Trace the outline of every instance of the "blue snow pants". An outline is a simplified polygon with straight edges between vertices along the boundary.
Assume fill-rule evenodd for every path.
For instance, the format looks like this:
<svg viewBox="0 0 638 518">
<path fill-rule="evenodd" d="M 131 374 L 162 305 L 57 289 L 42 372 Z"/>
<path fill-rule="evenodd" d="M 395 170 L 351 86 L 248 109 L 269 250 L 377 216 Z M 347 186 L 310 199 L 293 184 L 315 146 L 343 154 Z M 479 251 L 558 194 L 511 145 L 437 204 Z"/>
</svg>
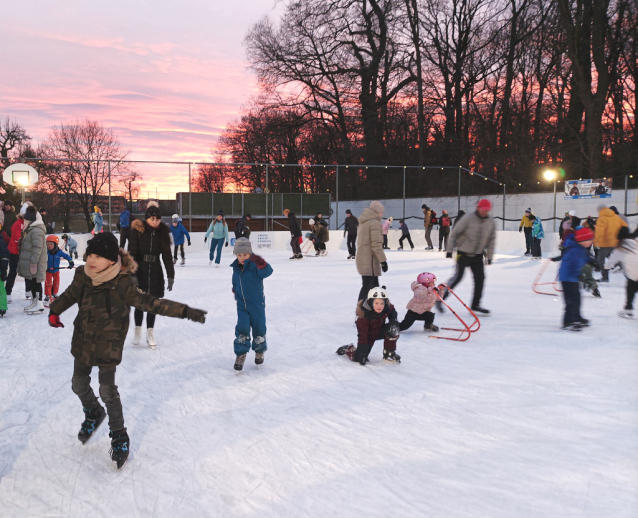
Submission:
<svg viewBox="0 0 638 518">
<path fill-rule="evenodd" d="M 251 348 L 250 332 L 252 327 L 252 333 L 253 337 L 252 344 L 252 349 L 257 353 L 262 353 L 267 350 L 266 335 L 266 318 L 264 305 L 247 310 L 243 302 L 237 305 L 238 319 L 235 331 L 234 351 L 237 356 L 245 354 L 249 352 Z"/>
<path fill-rule="evenodd" d="M 210 247 L 209 256 L 209 260 L 212 261 L 214 257 L 216 249 L 216 258 L 215 260 L 216 264 L 220 264 L 222 249 L 224 245 L 224 238 L 218 239 L 212 237 Z"/>
</svg>

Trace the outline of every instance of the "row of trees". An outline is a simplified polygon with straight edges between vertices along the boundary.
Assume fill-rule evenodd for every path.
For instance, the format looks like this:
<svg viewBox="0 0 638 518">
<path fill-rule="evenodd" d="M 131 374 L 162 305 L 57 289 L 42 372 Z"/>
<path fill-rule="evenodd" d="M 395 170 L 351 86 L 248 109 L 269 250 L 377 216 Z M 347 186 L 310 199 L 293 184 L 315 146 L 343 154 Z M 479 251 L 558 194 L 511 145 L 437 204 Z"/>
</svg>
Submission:
<svg viewBox="0 0 638 518">
<path fill-rule="evenodd" d="M 638 9 L 635 0 L 296 0 L 288 3 L 280 20 L 263 19 L 250 30 L 245 39 L 248 58 L 259 79 L 260 94 L 243 109 L 240 119 L 230 122 L 212 153 L 240 162 L 453 165 L 470 167 L 514 187 L 536 189 L 539 169 L 550 164 L 562 167 L 570 178 L 608 176 L 633 172 L 638 159 L 638 136 L 635 125 L 638 72 Z M 320 183 L 323 172 L 314 168 L 301 175 L 281 170 L 270 177 L 271 189 L 294 192 L 313 188 Z M 216 187 L 233 186 L 264 187 L 263 167 L 221 174 Z M 378 173 L 363 169 L 360 181 Z"/>
<path fill-rule="evenodd" d="M 63 215 L 65 226 L 68 228 L 74 205 L 79 205 L 89 229 L 92 227 L 91 215 L 94 206 L 98 204 L 98 197 L 108 192 L 109 160 L 113 194 L 123 196 L 131 202 L 138 197 L 140 174 L 128 163 L 120 163 L 129 156 L 113 132 L 96 121 L 88 120 L 54 126 L 46 139 L 35 148 L 31 147 L 31 138 L 26 130 L 17 122 L 7 118 L 0 122 L 0 158 L 4 167 L 9 165 L 12 157 L 45 157 L 56 160 L 35 161 L 34 165 L 38 171 L 40 179 L 37 185 L 37 192 L 62 195 L 64 201 L 58 205 L 48 209 Z M 8 196 L 16 202 L 19 198 L 13 186 L 2 182 L 1 186 Z"/>
</svg>

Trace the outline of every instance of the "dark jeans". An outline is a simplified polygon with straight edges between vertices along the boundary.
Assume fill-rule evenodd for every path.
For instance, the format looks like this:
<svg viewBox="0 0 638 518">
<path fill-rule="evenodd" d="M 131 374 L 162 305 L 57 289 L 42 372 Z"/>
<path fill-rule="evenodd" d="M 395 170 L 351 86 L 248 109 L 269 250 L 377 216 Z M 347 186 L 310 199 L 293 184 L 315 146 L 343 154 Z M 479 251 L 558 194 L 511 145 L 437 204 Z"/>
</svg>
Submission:
<svg viewBox="0 0 638 518">
<path fill-rule="evenodd" d="M 431 233 L 433 226 L 428 226 L 425 233 L 425 238 L 427 243 L 427 247 L 429 248 L 433 248 L 433 244 L 431 238 Z"/>
<path fill-rule="evenodd" d="M 540 257 L 542 256 L 541 247 L 541 239 L 537 238 L 533 238 L 532 249 L 532 256 L 535 257 Z"/>
<path fill-rule="evenodd" d="M 447 284 L 451 288 L 453 288 L 460 283 L 464 275 L 465 268 L 469 267 L 473 273 L 474 279 L 474 292 L 472 304 L 472 307 L 480 306 L 485 277 L 484 270 L 483 255 L 476 255 L 471 257 L 461 252 L 460 253 L 457 262 L 455 275 L 450 280 Z M 446 291 L 443 298 L 445 299 L 449 294 L 446 289 Z"/>
<path fill-rule="evenodd" d="M 579 284 L 578 282 L 562 282 L 563 295 L 565 300 L 565 312 L 563 322 L 564 326 L 575 322 L 579 322 L 582 318 L 580 312 L 580 308 L 581 300 Z"/>
<path fill-rule="evenodd" d="M 403 242 L 406 238 L 407 239 L 412 249 L 414 248 L 413 242 L 412 242 L 410 234 L 408 233 L 409 234 L 402 235 L 402 236 L 399 240 L 399 244 L 400 248 L 403 248 Z"/>
<path fill-rule="evenodd" d="M 9 261 L 9 270 L 7 280 L 5 284 L 7 295 L 11 295 L 13 287 L 15 283 L 17 272 L 19 260 L 19 254 L 10 254 Z"/>
<path fill-rule="evenodd" d="M 98 367 L 99 371 L 99 390 L 100 396 L 106 407 L 109 419 L 109 428 L 116 431 L 124 428 L 124 423 L 122 407 L 119 393 L 115 384 L 115 378 L 116 366 Z M 75 360 L 72 381 L 72 390 L 80 399 L 84 408 L 88 410 L 95 409 L 100 405 L 94 392 L 90 385 L 92 367 Z"/>
<path fill-rule="evenodd" d="M 359 294 L 358 301 L 366 299 L 368 294 L 369 290 L 375 287 L 379 287 L 379 282 L 377 276 L 362 276 L 362 287 Z"/>
<path fill-rule="evenodd" d="M 143 321 L 144 312 L 136 308 L 134 312 L 134 317 L 135 324 L 138 328 L 142 325 Z M 156 316 L 154 313 L 147 313 L 147 318 L 146 320 L 147 324 L 147 328 L 153 329 Z"/>
<path fill-rule="evenodd" d="M 441 226 L 439 230 L 439 250 L 443 249 L 446 250 L 447 248 L 448 240 L 450 232 L 450 227 L 445 226 Z M 444 244 L 446 246 L 441 246 Z"/>
<path fill-rule="evenodd" d="M 32 296 L 35 301 L 37 299 L 41 300 L 43 299 L 42 294 L 43 292 L 42 287 L 42 283 L 38 282 L 35 278 L 29 280 L 30 290 L 32 294 Z"/>
<path fill-rule="evenodd" d="M 524 227 L 524 231 L 526 246 L 526 251 L 530 253 L 533 245 L 532 228 L 530 227 Z"/>
<path fill-rule="evenodd" d="M 604 269 L 604 264 L 605 260 L 609 257 L 613 250 L 613 247 L 602 247 L 598 248 L 597 257 L 598 262 L 602 275 L 602 279 L 608 280 L 609 276 L 609 270 Z"/>
<path fill-rule="evenodd" d="M 626 292 L 626 304 L 625 309 L 633 309 L 633 301 L 636 293 L 638 293 L 638 281 L 630 280 L 632 279 L 627 279 Z"/>
<path fill-rule="evenodd" d="M 347 243 L 348 251 L 351 256 L 355 256 L 356 254 L 356 248 L 357 234 L 348 234 L 347 237 Z"/>
<path fill-rule="evenodd" d="M 120 241 L 119 246 L 124 249 L 126 244 L 127 240 L 130 240 L 130 234 L 131 230 L 129 226 L 125 228 L 121 228 L 120 231 Z"/>
<path fill-rule="evenodd" d="M 292 235 L 290 243 L 292 250 L 295 255 L 300 254 L 301 254 L 301 250 L 299 242 L 299 237 L 293 236 Z"/>
<path fill-rule="evenodd" d="M 403 331 L 409 329 L 413 325 L 415 321 L 424 321 L 424 326 L 428 327 L 433 324 L 435 316 L 433 312 L 427 311 L 422 314 L 419 314 L 409 309 L 400 325 L 400 330 Z"/>
<path fill-rule="evenodd" d="M 385 249 L 389 248 L 388 245 L 388 238 L 387 234 L 384 234 L 383 237 L 383 248 Z"/>
<path fill-rule="evenodd" d="M 181 254 L 181 258 L 183 259 L 185 258 L 184 247 L 184 243 L 180 244 L 182 245 L 174 245 L 174 261 L 177 261 L 178 253 L 178 249 L 180 249 Z"/>
</svg>

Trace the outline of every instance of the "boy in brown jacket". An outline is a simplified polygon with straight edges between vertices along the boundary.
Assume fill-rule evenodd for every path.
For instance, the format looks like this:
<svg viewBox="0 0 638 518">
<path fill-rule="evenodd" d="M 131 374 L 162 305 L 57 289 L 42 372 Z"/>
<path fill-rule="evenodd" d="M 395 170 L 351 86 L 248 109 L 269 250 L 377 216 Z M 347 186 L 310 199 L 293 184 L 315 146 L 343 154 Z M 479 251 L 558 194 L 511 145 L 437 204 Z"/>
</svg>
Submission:
<svg viewBox="0 0 638 518">
<path fill-rule="evenodd" d="M 129 326 L 130 307 L 171 317 L 182 318 L 204 323 L 207 312 L 191 308 L 184 304 L 158 298 L 138 290 L 133 280 L 137 265 L 128 253 L 119 247 L 117 239 L 111 232 L 103 232 L 88 241 L 84 258 L 86 264 L 77 268 L 73 281 L 63 294 L 50 305 L 49 323 L 51 327 L 64 327 L 59 316 L 74 304 L 78 303 L 78 314 L 75 320 L 71 348 L 71 354 L 75 357 L 72 388 L 83 404 L 85 415 L 78 438 L 82 443 L 86 443 L 107 415 L 90 386 L 90 374 L 94 365 L 99 368 L 100 395 L 108 411 L 111 442 L 111 457 L 119 470 L 127 460 L 129 452 L 129 439 L 124 423 L 121 401 L 115 382 L 116 367 L 122 361 L 122 350 Z"/>
</svg>

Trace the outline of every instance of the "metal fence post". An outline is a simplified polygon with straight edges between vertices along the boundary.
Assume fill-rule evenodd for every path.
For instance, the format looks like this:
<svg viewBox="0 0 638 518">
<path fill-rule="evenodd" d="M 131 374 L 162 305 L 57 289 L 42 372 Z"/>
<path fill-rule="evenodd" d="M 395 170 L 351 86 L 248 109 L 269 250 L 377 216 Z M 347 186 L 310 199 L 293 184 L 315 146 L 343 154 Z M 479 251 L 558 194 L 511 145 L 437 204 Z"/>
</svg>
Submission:
<svg viewBox="0 0 638 518">
<path fill-rule="evenodd" d="M 459 166 L 458 177 L 458 186 L 457 207 L 457 215 L 460 210 L 461 202 L 461 175 L 462 169 L 461 171 L 461 166 Z"/>
<path fill-rule="evenodd" d="M 556 203 L 557 187 L 557 183 L 558 182 L 554 181 L 554 198 L 553 217 L 553 232 L 556 232 Z"/>
<path fill-rule="evenodd" d="M 505 229 L 505 224 L 506 204 L 506 200 L 505 202 L 506 194 L 506 186 L 504 182 L 503 187 L 503 194 L 502 213 L 502 223 L 503 221 L 502 227 L 503 232 Z"/>
<path fill-rule="evenodd" d="M 336 169 L 336 230 L 338 230 L 339 226 L 339 167 L 337 164 Z"/>
<path fill-rule="evenodd" d="M 190 161 L 188 165 L 189 183 L 189 232 L 192 232 L 192 199 L 191 170 L 191 165 Z"/>
<path fill-rule="evenodd" d="M 406 166 L 404 166 L 403 169 L 403 216 L 404 221 L 405 219 L 405 214 L 406 194 Z"/>
<path fill-rule="evenodd" d="M 111 162 L 109 159 L 108 164 L 108 231 L 110 232 L 112 231 L 111 218 L 112 207 L 111 200 Z"/>
<path fill-rule="evenodd" d="M 268 231 L 268 164 L 266 164 L 265 173 L 266 180 L 265 181 L 266 202 L 266 208 L 265 215 L 266 213 L 265 220 L 265 226 L 266 226 L 265 230 Z"/>
<path fill-rule="evenodd" d="M 624 208 L 624 212 L 625 216 L 627 215 L 628 211 L 628 175 L 625 175 L 625 189 Z"/>
</svg>

